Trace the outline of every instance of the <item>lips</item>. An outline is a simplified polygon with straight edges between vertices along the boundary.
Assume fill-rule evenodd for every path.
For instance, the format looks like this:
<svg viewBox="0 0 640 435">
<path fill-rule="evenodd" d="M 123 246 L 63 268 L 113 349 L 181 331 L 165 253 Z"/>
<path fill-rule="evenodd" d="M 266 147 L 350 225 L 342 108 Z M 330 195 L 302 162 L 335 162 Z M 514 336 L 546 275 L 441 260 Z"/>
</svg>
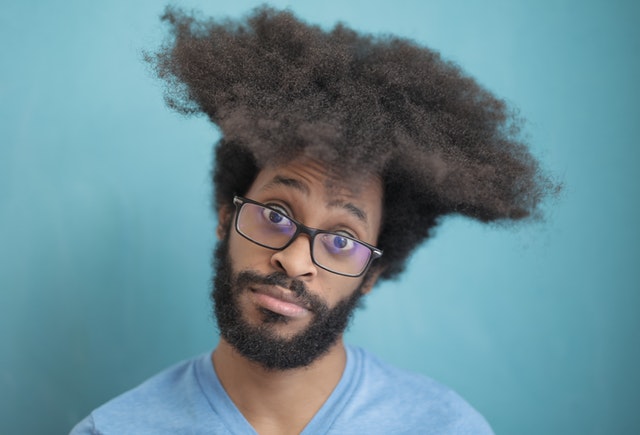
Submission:
<svg viewBox="0 0 640 435">
<path fill-rule="evenodd" d="M 295 318 L 299 318 L 303 317 L 309 313 L 308 305 L 289 290 L 286 290 L 279 287 L 269 286 L 251 287 L 251 296 L 256 304 L 275 313 L 288 317 Z"/>
</svg>

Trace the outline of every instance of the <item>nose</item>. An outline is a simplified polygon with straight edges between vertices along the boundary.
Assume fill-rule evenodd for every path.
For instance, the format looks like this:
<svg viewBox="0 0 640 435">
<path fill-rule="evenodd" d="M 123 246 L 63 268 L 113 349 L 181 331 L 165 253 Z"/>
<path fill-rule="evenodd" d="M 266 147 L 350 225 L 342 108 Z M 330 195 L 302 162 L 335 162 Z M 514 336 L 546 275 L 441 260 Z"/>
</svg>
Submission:
<svg viewBox="0 0 640 435">
<path fill-rule="evenodd" d="M 311 256 L 311 241 L 307 235 L 302 234 L 297 237 L 287 248 L 274 252 L 271 258 L 271 264 L 279 270 L 285 273 L 292 278 L 310 278 L 317 275 L 317 267 L 313 262 Z"/>
</svg>

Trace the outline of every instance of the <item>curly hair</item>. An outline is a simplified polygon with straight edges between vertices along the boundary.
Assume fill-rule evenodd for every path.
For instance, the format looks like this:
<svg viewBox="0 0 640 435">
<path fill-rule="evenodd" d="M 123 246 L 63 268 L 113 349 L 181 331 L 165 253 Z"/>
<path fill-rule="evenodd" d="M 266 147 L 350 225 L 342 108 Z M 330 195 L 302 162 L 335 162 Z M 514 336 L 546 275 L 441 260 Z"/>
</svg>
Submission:
<svg viewBox="0 0 640 435">
<path fill-rule="evenodd" d="M 538 216 L 541 200 L 558 187 L 546 176 L 520 136 L 520 121 L 513 110 L 433 50 L 399 37 L 362 35 L 338 23 L 330 32 L 298 20 L 292 13 L 261 6 L 238 21 L 210 19 L 169 7 L 161 18 L 170 26 L 169 38 L 156 53 L 144 55 L 167 85 L 165 98 L 169 106 L 184 114 L 206 114 L 220 129 L 223 137 L 216 146 L 213 174 L 216 208 L 230 205 L 233 195 L 246 193 L 261 167 L 284 163 L 302 155 L 322 161 L 329 170 L 341 178 L 372 174 L 382 177 L 384 190 L 384 220 L 377 244 L 385 253 L 378 263 L 382 278 L 392 278 L 402 271 L 409 255 L 423 242 L 444 215 L 461 214 L 484 222 L 517 220 Z"/>
</svg>

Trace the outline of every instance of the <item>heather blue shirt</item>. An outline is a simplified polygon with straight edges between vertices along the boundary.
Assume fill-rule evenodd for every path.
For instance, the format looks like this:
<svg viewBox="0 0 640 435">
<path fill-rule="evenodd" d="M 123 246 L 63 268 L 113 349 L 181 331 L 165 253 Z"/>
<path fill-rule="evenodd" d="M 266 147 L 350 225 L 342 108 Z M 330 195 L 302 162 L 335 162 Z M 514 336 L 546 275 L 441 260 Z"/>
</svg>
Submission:
<svg viewBox="0 0 640 435">
<path fill-rule="evenodd" d="M 326 402 L 304 429 L 303 435 L 321 434 L 493 434 L 484 418 L 452 390 L 428 378 L 391 367 L 360 348 L 347 346 L 347 363 L 342 378 Z M 71 435 L 86 434 L 246 434 L 257 435 L 255 431 L 229 398 L 218 379 L 211 362 L 211 354 L 207 353 L 169 368 L 140 385 L 96 409 L 72 430 Z"/>
</svg>

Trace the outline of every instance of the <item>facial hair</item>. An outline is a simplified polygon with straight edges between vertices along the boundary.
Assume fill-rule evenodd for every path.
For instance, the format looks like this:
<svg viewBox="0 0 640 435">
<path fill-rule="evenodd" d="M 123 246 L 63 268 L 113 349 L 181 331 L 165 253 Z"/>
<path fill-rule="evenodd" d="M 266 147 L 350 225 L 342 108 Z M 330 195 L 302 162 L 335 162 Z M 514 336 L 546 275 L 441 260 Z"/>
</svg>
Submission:
<svg viewBox="0 0 640 435">
<path fill-rule="evenodd" d="M 348 325 L 354 311 L 359 305 L 364 283 L 357 287 L 350 296 L 340 301 L 335 307 L 331 308 L 320 298 L 310 293 L 302 281 L 292 280 L 285 274 L 279 272 L 264 276 L 252 271 L 242 271 L 237 274 L 233 274 L 228 253 L 228 235 L 219 244 L 215 252 L 215 268 L 214 287 L 211 296 L 214 303 L 214 312 L 221 336 L 243 356 L 269 370 L 286 370 L 308 366 L 327 352 L 337 341 Z M 241 294 L 248 291 L 252 284 L 259 285 L 277 285 L 289 289 L 303 302 L 308 306 L 313 315 L 311 322 L 305 329 L 292 337 L 284 338 L 275 334 L 270 326 L 274 323 L 287 322 L 287 317 L 263 309 L 262 324 L 255 326 L 248 323 L 242 316 L 239 301 Z"/>
</svg>

